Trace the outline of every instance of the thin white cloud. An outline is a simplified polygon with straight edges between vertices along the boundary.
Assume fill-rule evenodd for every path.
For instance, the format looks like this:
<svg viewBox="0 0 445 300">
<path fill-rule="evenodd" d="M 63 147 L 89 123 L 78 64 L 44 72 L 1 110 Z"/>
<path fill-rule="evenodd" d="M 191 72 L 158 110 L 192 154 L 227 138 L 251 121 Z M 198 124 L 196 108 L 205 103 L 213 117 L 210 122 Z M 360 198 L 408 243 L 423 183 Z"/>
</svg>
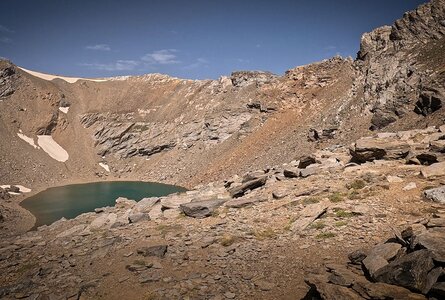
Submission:
<svg viewBox="0 0 445 300">
<path fill-rule="evenodd" d="M 177 57 L 176 53 L 179 51 L 175 49 L 165 49 L 161 50 L 158 50 L 151 53 L 148 53 L 141 58 L 144 61 L 150 64 L 161 64 L 159 65 L 176 64 L 181 62 L 177 59 Z"/>
<path fill-rule="evenodd" d="M 209 63 L 209 61 L 207 59 L 203 58 L 199 58 L 196 60 L 197 61 L 193 63 L 182 68 L 185 69 L 194 69 L 204 67 L 208 67 Z"/>
<path fill-rule="evenodd" d="M 105 44 L 98 44 L 94 45 L 89 45 L 84 48 L 88 50 L 103 51 L 111 51 L 111 47 L 109 45 Z"/>
<path fill-rule="evenodd" d="M 12 41 L 13 40 L 7 37 L 0 37 L 0 42 L 3 43 L 11 43 Z"/>
<path fill-rule="evenodd" d="M 330 46 L 326 46 L 324 49 L 327 51 L 333 51 L 337 49 L 337 47 L 333 45 L 328 45 Z"/>
<path fill-rule="evenodd" d="M 0 32 L 7 33 L 14 33 L 14 31 L 2 25 L 0 25 Z"/>
<path fill-rule="evenodd" d="M 96 63 L 83 63 L 79 65 L 84 66 L 93 69 L 107 71 L 131 71 L 135 69 L 136 67 L 140 65 L 140 62 L 132 60 L 118 60 L 115 62 L 106 64 Z"/>
</svg>

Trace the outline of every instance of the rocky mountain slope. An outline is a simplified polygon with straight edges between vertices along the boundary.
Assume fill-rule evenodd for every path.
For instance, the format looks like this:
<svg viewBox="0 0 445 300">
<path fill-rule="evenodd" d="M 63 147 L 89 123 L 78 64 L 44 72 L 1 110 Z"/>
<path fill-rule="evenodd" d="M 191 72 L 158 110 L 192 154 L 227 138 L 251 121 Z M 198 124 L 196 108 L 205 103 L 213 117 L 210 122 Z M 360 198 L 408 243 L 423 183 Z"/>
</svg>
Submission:
<svg viewBox="0 0 445 300">
<path fill-rule="evenodd" d="M 445 76 L 445 0 L 433 0 L 404 15 L 391 26 L 385 26 L 363 35 L 356 60 L 338 57 L 289 70 L 282 76 L 260 71 L 241 71 L 216 80 L 185 80 L 158 74 L 92 80 L 59 78 L 26 71 L 7 61 L 0 61 L 0 136 L 4 142 L 0 143 L 0 185 L 22 185 L 18 188 L 0 189 L 0 248 L 1 287 L 0 297 L 37 299 L 72 298 L 251 299 L 336 299 L 334 295 L 355 299 L 439 299 L 443 292 L 442 260 L 433 255 L 444 243 L 429 244 L 415 243 L 398 233 L 406 227 L 441 227 L 443 207 L 428 200 L 443 201 L 441 190 L 422 193 L 444 184 L 444 158 Z M 138 202 L 120 198 L 114 207 L 82 215 L 73 220 L 63 220 L 24 234 L 32 225 L 34 217 L 19 207 L 27 187 L 34 193 L 50 186 L 80 182 L 121 179 L 156 181 L 181 185 L 190 189 L 188 193 Z M 428 282 L 394 280 L 387 265 L 395 266 L 406 257 L 421 252 L 428 262 Z M 397 255 L 370 256 L 373 267 L 365 264 L 371 245 L 389 238 L 399 246 L 382 246 L 397 248 Z M 364 268 L 338 266 L 348 260 L 347 253 L 363 247 L 363 259 L 352 262 Z M 327 263 L 328 275 L 321 267 Z M 309 278 L 307 273 L 320 273 Z"/>
</svg>

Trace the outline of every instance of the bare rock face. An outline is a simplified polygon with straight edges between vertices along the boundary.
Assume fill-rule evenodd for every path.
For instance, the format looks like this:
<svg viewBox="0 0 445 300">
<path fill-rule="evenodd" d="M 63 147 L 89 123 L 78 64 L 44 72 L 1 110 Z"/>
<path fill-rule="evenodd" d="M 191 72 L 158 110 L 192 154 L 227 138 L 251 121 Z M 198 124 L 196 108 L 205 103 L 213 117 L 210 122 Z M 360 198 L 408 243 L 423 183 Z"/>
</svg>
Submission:
<svg viewBox="0 0 445 300">
<path fill-rule="evenodd" d="M 354 161 L 360 162 L 371 161 L 378 159 L 394 159 L 405 158 L 408 154 L 410 150 L 410 147 L 408 143 L 404 141 L 388 138 L 390 139 L 376 138 L 362 138 L 357 141 L 354 146 L 351 150 L 351 154 Z"/>
<path fill-rule="evenodd" d="M 15 88 L 13 83 L 13 79 L 16 75 L 16 73 L 15 69 L 12 65 L 12 64 L 7 61 L 3 60 L 0 60 L 0 98 L 4 98 L 9 96 L 13 94 L 15 90 Z"/>
<path fill-rule="evenodd" d="M 372 117 L 370 129 L 377 130 L 385 127 L 404 117 L 408 113 L 413 111 L 418 114 L 426 116 L 440 109 L 444 100 L 443 94 L 440 90 L 443 85 L 443 75 L 431 72 L 423 66 L 418 64 L 420 58 L 416 55 L 419 45 L 426 45 L 420 47 L 431 47 L 430 55 L 434 57 L 440 56 L 440 44 L 443 44 L 445 29 L 443 22 L 445 18 L 444 0 L 434 0 L 426 4 L 419 6 L 416 10 L 408 12 L 392 26 L 384 26 L 362 36 L 360 47 L 357 57 L 357 64 L 366 75 L 364 81 L 364 100 L 369 106 Z"/>
<path fill-rule="evenodd" d="M 270 72 L 256 71 L 238 71 L 232 73 L 230 78 L 234 87 L 242 87 L 247 86 L 251 84 L 255 84 L 257 87 L 262 85 L 266 83 L 270 83 L 278 77 L 274 74 Z"/>
</svg>

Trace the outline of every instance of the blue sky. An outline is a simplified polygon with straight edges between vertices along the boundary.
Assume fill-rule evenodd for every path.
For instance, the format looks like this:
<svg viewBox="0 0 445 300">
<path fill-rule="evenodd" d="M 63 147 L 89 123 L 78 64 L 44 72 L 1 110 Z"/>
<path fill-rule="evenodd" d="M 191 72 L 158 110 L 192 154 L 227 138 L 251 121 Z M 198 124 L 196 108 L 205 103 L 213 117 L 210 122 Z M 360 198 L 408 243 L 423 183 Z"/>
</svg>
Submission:
<svg viewBox="0 0 445 300">
<path fill-rule="evenodd" d="M 370 1 L 348 0 L 325 1 L 317 0 L 233 1 L 191 0 L 187 1 L 169 0 L 126 1 L 108 0 L 14 0 L 0 2 L 0 56 L 5 57 L 26 68 L 48 73 L 72 76 L 95 77 L 150 73 L 157 72 L 190 79 L 217 78 L 222 75 L 227 75 L 236 70 L 265 70 L 280 74 L 293 67 L 321 60 L 338 54 L 355 57 L 359 44 L 361 34 L 383 25 L 390 25 L 406 11 L 413 9 L 425 1 L 411 0 L 378 0 Z"/>
</svg>

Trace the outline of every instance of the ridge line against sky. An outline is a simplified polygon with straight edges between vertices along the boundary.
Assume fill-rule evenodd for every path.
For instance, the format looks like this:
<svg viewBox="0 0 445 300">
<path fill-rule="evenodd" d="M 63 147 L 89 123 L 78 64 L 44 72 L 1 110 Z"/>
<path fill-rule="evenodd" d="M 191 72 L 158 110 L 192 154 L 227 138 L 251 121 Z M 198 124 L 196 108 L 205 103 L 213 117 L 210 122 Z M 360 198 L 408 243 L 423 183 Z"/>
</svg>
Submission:
<svg viewBox="0 0 445 300">
<path fill-rule="evenodd" d="M 46 73 L 78 77 L 106 77 L 122 75 L 137 75 L 149 73 L 162 73 L 182 78 L 200 79 L 217 78 L 222 75 L 227 75 L 236 70 L 263 70 L 281 74 L 293 67 L 319 61 L 337 55 L 355 57 L 362 34 L 383 25 L 390 25 L 406 11 L 414 9 L 424 1 L 415 0 L 367 1 L 340 0 L 336 1 L 313 0 L 241 1 L 227 0 L 223 2 L 197 0 L 188 2 L 176 0 L 126 1 L 125 5 L 117 0 L 76 1 L 54 0 L 17 0 L 0 2 L 0 55 L 25 68 Z"/>
</svg>

